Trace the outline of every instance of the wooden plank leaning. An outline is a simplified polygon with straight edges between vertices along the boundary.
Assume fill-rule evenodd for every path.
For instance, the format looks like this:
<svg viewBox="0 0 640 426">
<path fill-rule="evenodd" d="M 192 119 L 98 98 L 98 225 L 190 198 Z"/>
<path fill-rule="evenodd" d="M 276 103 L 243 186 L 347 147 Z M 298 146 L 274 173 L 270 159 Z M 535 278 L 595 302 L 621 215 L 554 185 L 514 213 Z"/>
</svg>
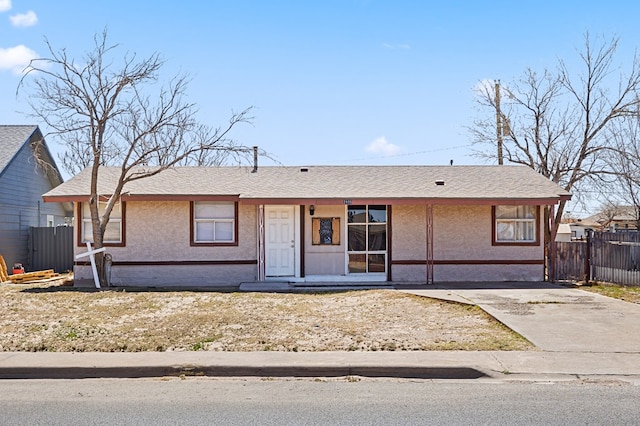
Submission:
<svg viewBox="0 0 640 426">
<path fill-rule="evenodd" d="M 2 255 L 0 255 L 0 282 L 3 282 L 8 281 L 8 273 L 5 261 Z"/>
</svg>

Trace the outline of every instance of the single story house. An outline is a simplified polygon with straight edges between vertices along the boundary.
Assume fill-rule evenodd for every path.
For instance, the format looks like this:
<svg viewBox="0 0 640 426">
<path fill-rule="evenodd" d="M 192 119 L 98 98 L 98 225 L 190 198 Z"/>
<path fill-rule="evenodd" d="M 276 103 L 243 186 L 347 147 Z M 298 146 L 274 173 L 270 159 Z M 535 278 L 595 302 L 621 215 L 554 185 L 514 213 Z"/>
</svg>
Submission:
<svg viewBox="0 0 640 426">
<path fill-rule="evenodd" d="M 224 285 L 270 280 L 293 282 L 332 282 L 377 281 L 414 282 L 544 280 L 545 246 L 545 210 L 570 197 L 569 193 L 533 170 L 520 166 L 311 166 L 299 167 L 179 167 L 127 184 L 107 227 L 105 245 L 113 260 L 111 283 L 118 286 L 137 285 Z M 85 241 L 92 239 L 88 209 L 90 170 L 86 170 L 43 196 L 49 202 L 74 202 L 77 228 L 76 253 L 86 252 Z M 100 169 L 98 192 L 103 197 L 110 197 L 119 169 L 105 167 Z M 76 278 L 91 278 L 89 263 L 82 260 L 75 265 Z"/>
<path fill-rule="evenodd" d="M 582 220 L 582 222 L 597 230 L 606 232 L 627 231 L 638 231 L 638 219 L 640 216 L 640 207 L 631 205 L 617 205 L 607 207 L 597 213 Z"/>
<path fill-rule="evenodd" d="M 600 225 L 596 222 L 591 222 L 587 220 L 577 219 L 578 220 L 569 224 L 571 230 L 572 240 L 583 240 L 587 238 L 587 232 L 593 232 L 600 229 Z"/>
<path fill-rule="evenodd" d="M 30 234 L 30 227 L 53 227 L 67 224 L 72 215 L 73 208 L 70 203 L 42 203 L 42 194 L 62 183 L 63 179 L 38 126 L 34 125 L 0 125 L 0 253 L 10 269 L 14 263 L 20 263 L 29 271 L 31 254 L 28 249 Z"/>
</svg>

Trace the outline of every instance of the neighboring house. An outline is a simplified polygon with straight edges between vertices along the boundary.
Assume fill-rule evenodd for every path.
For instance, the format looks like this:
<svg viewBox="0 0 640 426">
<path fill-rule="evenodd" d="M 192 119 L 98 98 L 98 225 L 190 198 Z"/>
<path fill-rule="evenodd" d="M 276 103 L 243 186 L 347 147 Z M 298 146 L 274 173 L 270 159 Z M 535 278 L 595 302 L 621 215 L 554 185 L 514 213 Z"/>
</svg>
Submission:
<svg viewBox="0 0 640 426">
<path fill-rule="evenodd" d="M 312 166 L 308 167 L 265 167 L 258 169 L 239 167 L 179 167 L 126 185 L 106 231 L 105 241 L 113 260 L 111 280 L 114 285 L 225 285 L 265 280 L 334 282 L 373 281 L 414 282 L 544 280 L 544 209 L 571 198 L 569 193 L 529 168 L 516 166 Z M 90 170 L 86 170 L 43 196 L 46 202 L 76 202 L 77 254 L 86 251 L 84 242 L 92 236 L 88 210 Z M 118 168 L 101 168 L 98 192 L 108 198 L 117 179 Z M 88 262 L 76 262 L 75 272 L 78 279 L 91 278 Z"/>
<path fill-rule="evenodd" d="M 43 203 L 41 195 L 54 188 L 63 181 L 55 162 L 47 147 L 40 129 L 34 125 L 0 125 L 0 252 L 9 268 L 15 263 L 21 263 L 29 269 L 28 260 L 28 251 L 29 227 L 65 225 L 65 217 L 71 218 L 73 209 L 69 203 Z"/>
<path fill-rule="evenodd" d="M 630 206 L 614 206 L 608 207 L 597 213 L 583 220 L 584 223 L 591 224 L 601 231 L 615 232 L 617 230 L 637 230 L 638 219 L 640 216 L 639 208 L 635 206 Z"/>
<path fill-rule="evenodd" d="M 577 219 L 576 221 L 569 224 L 573 240 L 582 240 L 587 238 L 587 233 L 592 232 L 600 228 L 600 224 L 587 220 Z"/>
</svg>

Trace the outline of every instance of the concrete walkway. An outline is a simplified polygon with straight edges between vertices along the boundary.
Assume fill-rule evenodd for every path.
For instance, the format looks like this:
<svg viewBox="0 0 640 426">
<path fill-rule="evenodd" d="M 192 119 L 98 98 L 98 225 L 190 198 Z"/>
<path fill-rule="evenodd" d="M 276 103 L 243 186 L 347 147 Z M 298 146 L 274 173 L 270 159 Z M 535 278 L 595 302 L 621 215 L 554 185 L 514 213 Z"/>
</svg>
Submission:
<svg viewBox="0 0 640 426">
<path fill-rule="evenodd" d="M 546 351 L 604 353 L 640 353 L 640 305 L 626 302 L 573 288 L 568 288 L 545 283 L 508 283 L 488 284 L 465 283 L 448 285 L 446 289 L 438 285 L 428 289 L 406 289 L 401 291 L 424 296 L 473 304 L 477 305 L 498 320 L 530 341 L 540 349 Z"/>
<path fill-rule="evenodd" d="M 640 384 L 640 305 L 619 301 L 580 290 L 541 283 L 497 283 L 485 284 L 464 283 L 441 286 L 404 287 L 397 290 L 423 296 L 479 305 L 484 310 L 535 344 L 540 351 L 520 352 L 513 351 L 349 352 L 159 352 L 137 353 L 42 353 L 0 352 L 0 379 L 49 378 L 159 377 L 163 376 L 274 377 L 336 377 L 351 376 L 444 379 L 552 380 L 611 380 L 612 375 L 616 379 Z"/>
</svg>

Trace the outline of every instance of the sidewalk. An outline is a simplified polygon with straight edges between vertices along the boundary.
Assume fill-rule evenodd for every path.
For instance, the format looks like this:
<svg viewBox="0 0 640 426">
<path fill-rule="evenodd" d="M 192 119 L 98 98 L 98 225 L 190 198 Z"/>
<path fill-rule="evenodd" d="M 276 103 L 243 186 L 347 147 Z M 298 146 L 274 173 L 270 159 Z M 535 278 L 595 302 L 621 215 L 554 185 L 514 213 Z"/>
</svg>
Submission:
<svg viewBox="0 0 640 426">
<path fill-rule="evenodd" d="M 255 377 L 339 377 L 350 376 L 441 379 L 559 380 L 582 378 L 605 378 L 613 376 L 640 383 L 640 305 L 620 301 L 584 291 L 542 283 L 461 283 L 453 285 L 398 289 L 412 294 L 478 305 L 494 317 L 532 342 L 540 350 L 527 352 L 505 351 L 474 352 L 470 351 L 355 352 L 183 352 L 103 353 L 52 353 L 0 352 L 0 379 L 105 378 L 126 378 L 178 376 Z"/>
<path fill-rule="evenodd" d="M 259 377 L 338 377 L 351 376 L 434 379 L 473 379 L 486 378 L 516 380 L 549 380 L 620 376 L 640 382 L 640 354 L 548 352 L 492 352 L 438 351 L 434 352 L 311 352 L 305 353 L 279 352 L 248 352 L 244 353 L 224 352 L 100 353 L 0 353 L 0 379 L 29 379 L 130 378 L 174 376 Z"/>
</svg>

